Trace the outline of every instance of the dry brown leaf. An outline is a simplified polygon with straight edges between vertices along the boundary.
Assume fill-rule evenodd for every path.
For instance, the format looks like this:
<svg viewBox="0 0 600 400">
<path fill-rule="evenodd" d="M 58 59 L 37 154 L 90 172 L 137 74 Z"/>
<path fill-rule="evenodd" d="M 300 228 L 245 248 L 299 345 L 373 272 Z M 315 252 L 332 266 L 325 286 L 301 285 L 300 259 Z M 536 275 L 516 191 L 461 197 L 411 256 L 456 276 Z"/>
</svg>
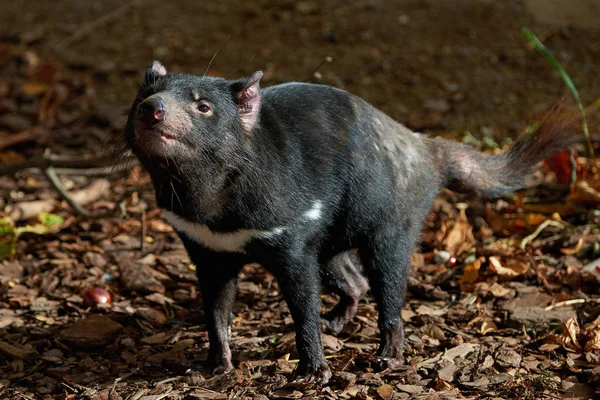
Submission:
<svg viewBox="0 0 600 400">
<path fill-rule="evenodd" d="M 600 351 L 600 329 L 596 328 L 590 332 L 587 332 L 587 336 L 588 338 L 584 346 L 584 351 L 588 352 L 593 351 Z"/>
<path fill-rule="evenodd" d="M 421 332 L 431 337 L 432 338 L 440 340 L 444 340 L 447 338 L 446 337 L 442 329 L 436 324 L 430 323 L 431 324 L 426 324 L 421 327 Z"/>
<path fill-rule="evenodd" d="M 489 203 L 486 206 L 486 220 L 495 233 L 507 234 L 517 232 L 530 231 L 548 219 L 546 215 L 539 213 L 511 214 L 503 214 L 493 209 Z M 549 213 L 554 213 L 559 211 L 553 205 L 549 209 Z M 564 215 L 561 212 L 560 215 Z"/>
<path fill-rule="evenodd" d="M 480 334 L 485 335 L 491 332 L 493 332 L 497 330 L 497 326 L 492 320 L 488 318 L 483 321 L 480 328 Z"/>
<path fill-rule="evenodd" d="M 507 238 L 502 238 L 494 241 L 485 247 L 488 249 L 493 250 L 512 251 L 518 249 L 520 244 L 520 240 L 514 237 L 509 237 Z"/>
<path fill-rule="evenodd" d="M 493 271 L 501 277 L 510 279 L 523 274 L 528 270 L 528 266 L 524 263 L 513 260 L 505 260 L 504 263 L 501 262 L 499 257 L 493 256 L 488 258 L 491 269 Z"/>
<path fill-rule="evenodd" d="M 389 400 L 392 398 L 394 391 L 392 386 L 388 384 L 383 384 L 377 388 L 377 393 L 382 400 Z"/>
<path fill-rule="evenodd" d="M 473 285 L 479 277 L 479 270 L 482 263 L 485 259 L 484 257 L 480 257 L 473 262 L 465 266 L 463 270 L 463 274 L 460 279 L 459 283 L 462 291 L 472 291 Z"/>
<path fill-rule="evenodd" d="M 584 238 L 582 236 L 573 247 L 569 248 L 560 249 L 560 251 L 564 254 L 568 255 L 572 255 L 578 253 L 582 248 L 585 242 Z"/>
<path fill-rule="evenodd" d="M 592 187 L 591 187 L 589 183 L 585 181 L 578 181 L 574 188 L 575 192 L 573 196 L 576 201 L 581 202 L 588 204 L 596 204 L 596 205 L 600 204 L 600 192 Z"/>
<path fill-rule="evenodd" d="M 490 290 L 490 292 L 496 297 L 503 297 L 510 293 L 512 290 L 504 286 L 499 284 L 495 282 L 491 285 Z"/>
<path fill-rule="evenodd" d="M 578 335 L 580 332 L 580 328 L 578 322 L 574 316 L 563 323 L 563 329 L 562 344 L 566 349 L 579 350 L 582 348 L 578 341 Z"/>
<path fill-rule="evenodd" d="M 445 248 L 450 254 L 459 255 L 464 251 L 472 247 L 474 240 L 472 231 L 472 227 L 469 223 L 466 216 L 465 209 L 461 208 L 452 228 L 448 233 L 444 240 Z"/>
<path fill-rule="evenodd" d="M 442 379 L 438 378 L 435 381 L 435 389 L 437 392 L 446 391 L 452 389 L 452 385 Z"/>
<path fill-rule="evenodd" d="M 334 336 L 326 334 L 322 334 L 323 345 L 324 347 L 333 350 L 335 353 L 343 348 L 343 344 L 339 339 Z"/>
</svg>

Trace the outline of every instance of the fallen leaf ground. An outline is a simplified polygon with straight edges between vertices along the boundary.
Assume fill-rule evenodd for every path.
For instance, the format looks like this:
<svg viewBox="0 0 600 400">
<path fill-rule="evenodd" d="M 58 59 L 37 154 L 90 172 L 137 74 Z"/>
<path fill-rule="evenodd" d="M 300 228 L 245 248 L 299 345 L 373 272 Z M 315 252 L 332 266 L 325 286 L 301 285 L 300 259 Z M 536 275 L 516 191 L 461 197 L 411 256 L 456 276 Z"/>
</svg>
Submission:
<svg viewBox="0 0 600 400">
<path fill-rule="evenodd" d="M 200 368 L 208 347 L 194 271 L 181 244 L 156 207 L 148 176 L 132 161 L 115 164 L 109 151 L 125 108 L 112 106 L 121 96 L 129 98 L 142 73 L 138 66 L 112 60 L 111 36 L 121 32 L 130 15 L 135 26 L 146 20 L 139 5 L 103 3 L 100 12 L 67 7 L 63 18 L 81 17 L 92 22 L 110 14 L 109 22 L 91 27 L 109 32 L 104 38 L 74 28 L 61 35 L 60 18 L 43 4 L 29 14 L 8 9 L 6 15 L 17 15 L 30 22 L 0 34 L 0 205 L 4 216 L 0 223 L 0 385 L 0 399 L 217 399 L 224 398 L 425 399 L 476 398 L 480 399 L 597 398 L 600 394 L 600 188 L 596 171 L 599 162 L 585 157 L 584 147 L 556 156 L 532 181 L 536 188 L 491 203 L 443 192 L 434 205 L 413 262 L 408 301 L 401 314 L 407 326 L 406 367 L 391 371 L 375 371 L 372 353 L 378 344 L 377 315 L 370 293 L 361 301 L 356 318 L 338 335 L 323 334 L 326 355 L 335 372 L 328 387 L 289 382 L 296 360 L 292 319 L 272 277 L 257 265 L 244 268 L 235 309 L 231 343 L 236 370 L 231 374 L 212 376 Z M 434 50 L 421 52 L 415 41 L 405 75 L 396 90 L 389 82 L 388 49 L 372 45 L 372 41 L 386 42 L 384 33 L 365 22 L 392 12 L 376 2 L 350 2 L 355 12 L 336 29 L 343 31 L 361 30 L 362 44 L 353 49 L 350 42 L 327 42 L 330 6 L 276 2 L 278 7 L 260 13 L 231 1 L 225 11 L 246 22 L 251 36 L 263 18 L 300 18 L 318 31 L 323 55 L 338 54 L 341 48 L 351 56 L 363 55 L 359 77 L 344 75 L 333 65 L 323 72 L 324 81 L 360 92 L 401 121 L 436 134 L 456 133 L 463 122 L 476 133 L 462 136 L 486 151 L 499 151 L 506 132 L 513 134 L 537 118 L 534 111 L 560 98 L 561 82 L 555 79 L 547 93 L 519 92 L 510 105 L 501 100 L 496 109 L 514 110 L 489 116 L 493 127 L 477 125 L 495 108 L 477 107 L 479 93 L 441 78 L 441 82 L 426 78 L 425 92 L 436 93 L 441 84 L 443 96 L 424 102 L 405 100 L 407 112 L 385 100 L 403 85 L 409 94 L 424 91 L 418 79 L 422 66 L 436 57 Z M 573 66 L 584 98 L 593 99 L 599 92 L 595 78 L 580 74 L 586 61 L 600 61 L 592 50 L 596 33 L 574 28 L 553 33 L 550 43 L 575 53 Z M 512 87 L 524 87 L 536 77 L 544 84 L 553 76 L 543 62 L 524 52 L 524 43 L 510 37 L 521 46 L 487 50 L 507 58 L 512 77 L 523 75 Z M 274 55 L 270 83 L 311 75 L 321 56 L 310 56 L 299 49 L 295 64 L 285 69 L 286 55 Z M 423 16 L 444 16 L 444 6 L 404 4 L 392 5 L 395 23 L 415 23 L 417 27 L 431 26 Z M 504 6 L 486 5 L 457 15 L 493 15 L 491 25 L 525 23 Z M 153 42 L 175 66 L 189 64 L 167 51 L 184 50 L 182 30 L 168 33 L 166 42 Z M 264 29 L 263 60 L 295 35 L 278 42 Z M 61 187 L 89 216 L 74 211 L 48 179 L 57 174 Z M 450 59 L 488 57 L 485 47 L 463 52 L 445 54 Z M 447 32 L 440 28 L 434 36 L 422 36 L 422 48 L 431 49 Z M 472 78 L 488 84 L 477 90 L 497 90 L 478 66 Z M 589 123 L 598 153 L 597 111 L 592 111 Z M 71 50 L 49 51 L 48 43 L 59 39 Z M 455 63 L 457 81 L 470 78 L 465 67 Z M 336 303 L 334 295 L 323 293 L 324 311 Z M 461 43 L 460 29 L 451 29 L 447 41 Z M 81 46 L 96 43 L 98 51 L 88 55 Z M 210 4 L 210 15 L 221 15 L 224 11 Z M 44 23 L 37 20 L 45 11 L 53 16 Z M 148 59 L 137 48 L 135 61 Z M 494 38 L 481 23 L 479 33 Z M 447 76 L 450 70 L 439 67 L 439 76 Z M 535 63 L 537 70 L 526 69 L 527 62 Z M 231 60 L 236 51 L 230 50 L 224 57 Z M 106 161 L 114 163 L 108 175 Z"/>
</svg>

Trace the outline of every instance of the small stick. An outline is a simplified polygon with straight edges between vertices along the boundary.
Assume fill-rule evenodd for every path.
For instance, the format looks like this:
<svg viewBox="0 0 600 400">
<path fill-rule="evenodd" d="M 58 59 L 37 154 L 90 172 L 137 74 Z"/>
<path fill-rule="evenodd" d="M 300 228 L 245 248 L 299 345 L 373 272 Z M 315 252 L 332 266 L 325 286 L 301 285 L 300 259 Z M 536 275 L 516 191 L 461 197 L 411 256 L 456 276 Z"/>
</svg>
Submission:
<svg viewBox="0 0 600 400">
<path fill-rule="evenodd" d="M 36 400 L 24 394 L 19 392 L 16 392 L 16 394 L 20 397 L 24 399 L 31 400 Z"/>
<path fill-rule="evenodd" d="M 113 385 L 109 393 L 109 398 L 114 396 L 111 395 L 115 392 L 117 383 L 123 378 L 117 377 L 114 381 Z"/>
<path fill-rule="evenodd" d="M 522 239 L 520 246 L 521 249 L 525 249 L 526 245 L 531 241 L 535 239 L 546 227 L 550 225 L 556 227 L 563 229 L 565 228 L 565 225 L 557 221 L 551 220 L 549 219 L 540 224 L 535 231 L 531 234 Z"/>
<path fill-rule="evenodd" d="M 99 219 L 112 217 L 122 211 L 122 209 L 119 205 L 131 194 L 128 192 L 118 200 L 117 204 L 113 209 L 96 214 L 91 213 L 84 208 L 74 199 L 72 195 L 67 192 L 62 185 L 53 167 L 52 166 L 45 169 L 44 173 L 52 185 L 55 189 L 79 215 L 87 219 Z"/>
<path fill-rule="evenodd" d="M 585 303 L 587 301 L 584 299 L 572 299 L 563 301 L 547 306 L 544 310 L 547 311 L 552 310 L 552 309 L 570 305 L 577 304 Z"/>
<path fill-rule="evenodd" d="M 132 166 L 129 160 L 115 165 L 114 167 L 100 167 L 80 169 L 76 168 L 55 168 L 55 173 L 62 175 L 67 175 L 92 176 L 108 176 L 122 172 L 131 168 Z"/>
<path fill-rule="evenodd" d="M 165 379 L 154 384 L 154 387 L 158 387 L 160 385 L 172 382 L 175 382 L 183 379 L 183 377 L 179 376 L 175 377 L 173 377 Z"/>
<path fill-rule="evenodd" d="M 0 150 L 11 147 L 18 144 L 30 141 L 34 141 L 42 133 L 34 131 L 24 131 L 6 136 L 0 138 Z"/>
<path fill-rule="evenodd" d="M 5 165 L 0 166 L 0 176 L 5 175 L 11 175 L 23 169 L 34 168 L 45 169 L 51 166 L 59 168 L 81 168 L 100 167 L 109 165 L 113 159 L 113 157 L 106 155 L 63 156 L 52 154 L 47 151 L 40 157 L 32 158 L 22 162 Z"/>
</svg>

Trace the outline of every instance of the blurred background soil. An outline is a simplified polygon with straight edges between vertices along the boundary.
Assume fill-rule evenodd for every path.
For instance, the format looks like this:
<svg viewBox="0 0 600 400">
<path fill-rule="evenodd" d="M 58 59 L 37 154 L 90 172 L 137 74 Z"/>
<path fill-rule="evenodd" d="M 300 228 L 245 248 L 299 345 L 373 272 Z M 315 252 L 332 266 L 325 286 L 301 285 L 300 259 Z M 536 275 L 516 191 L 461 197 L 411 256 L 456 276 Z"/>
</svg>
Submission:
<svg viewBox="0 0 600 400">
<path fill-rule="evenodd" d="M 529 48 L 520 28 L 527 26 L 537 33 L 564 66 L 581 92 L 583 103 L 588 105 L 600 91 L 600 29 L 595 26 L 600 14 L 596 0 L 454 0 L 351 0 L 305 1 L 279 0 L 175 1 L 31 1 L 17 0 L 5 3 L 0 18 L 0 37 L 11 38 L 35 48 L 41 58 L 68 64 L 61 74 L 74 74 L 94 90 L 97 101 L 115 121 L 121 121 L 142 79 L 143 72 L 154 58 L 163 61 L 171 71 L 202 74 L 216 51 L 229 39 L 212 64 L 210 74 L 237 78 L 259 69 L 265 71 L 263 86 L 286 81 L 314 81 L 313 73 L 327 56 L 334 60 L 320 69 L 322 83 L 344 88 L 366 99 L 399 121 L 421 131 L 470 132 L 474 135 L 514 136 L 538 109 L 570 96 L 561 80 L 540 54 Z"/>
</svg>

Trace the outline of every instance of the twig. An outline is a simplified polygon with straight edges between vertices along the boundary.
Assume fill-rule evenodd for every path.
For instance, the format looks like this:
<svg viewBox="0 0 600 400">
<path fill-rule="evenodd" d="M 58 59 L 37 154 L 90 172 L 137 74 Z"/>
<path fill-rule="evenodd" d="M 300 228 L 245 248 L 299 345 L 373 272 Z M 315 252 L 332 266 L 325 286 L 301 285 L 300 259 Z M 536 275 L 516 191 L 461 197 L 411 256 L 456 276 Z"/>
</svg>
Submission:
<svg viewBox="0 0 600 400">
<path fill-rule="evenodd" d="M 534 239 L 541 233 L 543 229 L 550 225 L 563 229 L 565 228 L 565 225 L 559 222 L 552 220 L 546 220 L 538 226 L 536 230 L 531 234 L 522 239 L 520 246 L 521 249 L 524 249 L 527 244 L 528 243 Z"/>
<path fill-rule="evenodd" d="M 36 400 L 31 397 L 19 392 L 16 392 L 17 396 L 18 396 L 24 399 L 31 400 Z"/>
<path fill-rule="evenodd" d="M 118 200 L 114 208 L 105 212 L 95 214 L 91 213 L 84 208 L 74 199 L 72 195 L 67 192 L 62 185 L 54 169 L 54 167 L 50 166 L 43 171 L 54 188 L 75 211 L 81 216 L 87 219 L 99 219 L 112 217 L 122 211 L 121 204 L 130 195 L 129 191 Z"/>
<path fill-rule="evenodd" d="M 32 158 L 22 162 L 0 166 L 0 176 L 5 175 L 11 175 L 23 169 L 34 168 L 45 169 L 51 166 L 58 168 L 79 168 L 102 167 L 109 165 L 114 158 L 108 155 L 94 155 L 64 156 L 53 154 L 47 151 L 40 157 Z"/>
<path fill-rule="evenodd" d="M 126 14 L 132 7 L 137 5 L 139 0 L 129 0 L 120 7 L 107 13 L 93 21 L 84 25 L 59 43 L 57 47 L 59 48 L 63 48 L 76 42 L 88 35 L 98 30 L 102 27 Z"/>
<path fill-rule="evenodd" d="M 37 137 L 43 133 L 40 131 L 32 130 L 30 131 L 24 131 L 6 136 L 0 138 L 0 150 L 2 150 L 24 142 L 35 141 Z"/>
<path fill-rule="evenodd" d="M 587 301 L 584 299 L 572 299 L 563 301 L 547 306 L 544 310 L 547 311 L 551 310 L 555 308 L 577 304 L 585 303 Z"/>
<path fill-rule="evenodd" d="M 160 385 L 172 382 L 174 382 L 182 380 L 185 377 L 179 376 L 175 377 L 173 377 L 165 379 L 154 384 L 154 387 L 158 387 Z"/>
<path fill-rule="evenodd" d="M 62 175 L 67 175 L 92 176 L 107 176 L 119 173 L 129 169 L 133 166 L 130 161 L 126 161 L 115 165 L 116 166 L 111 167 L 107 166 L 105 167 L 83 168 L 55 168 L 55 173 Z"/>
<path fill-rule="evenodd" d="M 112 396 L 116 389 L 116 386 L 119 381 L 121 381 L 122 378 L 118 377 L 116 378 L 115 379 L 113 385 L 110 391 L 109 392 L 109 398 L 114 396 Z"/>
<path fill-rule="evenodd" d="M 79 393 L 80 391 L 76 388 L 70 385 L 70 384 L 63 380 L 63 381 L 60 382 L 60 384 L 70 390 L 74 393 Z"/>
</svg>

